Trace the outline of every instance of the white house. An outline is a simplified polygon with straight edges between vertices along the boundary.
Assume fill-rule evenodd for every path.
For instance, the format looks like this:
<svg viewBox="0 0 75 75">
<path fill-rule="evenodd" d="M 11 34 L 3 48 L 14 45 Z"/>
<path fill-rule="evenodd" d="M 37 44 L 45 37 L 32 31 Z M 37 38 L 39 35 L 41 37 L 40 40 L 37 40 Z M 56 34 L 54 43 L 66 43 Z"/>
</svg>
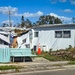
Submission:
<svg viewBox="0 0 75 75">
<path fill-rule="evenodd" d="M 35 50 L 37 50 L 38 45 L 40 44 L 41 50 L 48 51 L 51 49 L 54 50 L 65 49 L 69 47 L 70 44 L 72 47 L 75 47 L 75 24 L 53 24 L 51 25 L 46 25 L 36 26 L 32 28 L 31 29 L 29 32 L 29 38 L 31 50 L 33 48 Z"/>
</svg>

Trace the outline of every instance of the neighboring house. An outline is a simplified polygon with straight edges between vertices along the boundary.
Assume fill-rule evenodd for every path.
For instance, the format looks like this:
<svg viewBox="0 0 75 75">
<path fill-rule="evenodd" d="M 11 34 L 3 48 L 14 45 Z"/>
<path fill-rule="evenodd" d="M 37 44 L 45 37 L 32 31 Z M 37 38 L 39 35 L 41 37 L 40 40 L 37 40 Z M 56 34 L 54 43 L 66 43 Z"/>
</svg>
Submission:
<svg viewBox="0 0 75 75">
<path fill-rule="evenodd" d="M 17 28 L 17 27 L 0 27 L 0 33 L 3 33 L 0 36 L 1 37 L 1 43 L 5 43 L 6 42 L 6 44 L 8 44 L 9 45 L 10 44 L 10 47 L 12 47 L 12 48 L 20 48 L 22 45 L 19 43 L 20 40 L 16 40 L 21 37 L 22 34 L 18 38 L 17 33 L 14 32 L 15 29 L 19 29 L 19 30 L 27 30 L 26 28 Z M 3 35 L 6 35 L 7 34 L 8 37 L 6 38 Z M 22 41 L 23 38 L 21 40 Z M 24 46 L 22 48 L 24 47 L 25 48 Z M 30 30 L 28 29 L 28 30 Z M 11 42 L 9 43 L 9 42 Z M 7 39 L 8 38 L 8 39 Z M 2 39 L 3 39 L 3 40 Z M 5 41 L 4 41 L 5 40 Z M 20 47 L 19 46 L 20 46 Z"/>
<path fill-rule="evenodd" d="M 29 29 L 28 31 L 21 33 L 17 38 L 18 49 L 19 48 L 30 48 L 30 44 L 29 37 Z"/>
<path fill-rule="evenodd" d="M 54 50 L 65 49 L 69 47 L 70 44 L 72 47 L 75 47 L 75 24 L 54 24 L 52 25 L 46 25 L 36 26 L 32 28 L 31 29 L 29 32 L 30 38 L 29 36 L 30 40 L 30 47 L 34 49 L 35 50 L 37 50 L 38 45 L 40 44 L 41 50 L 48 51 L 51 49 Z"/>
<path fill-rule="evenodd" d="M 30 48 L 29 33 L 29 30 L 28 30 L 24 32 L 20 34 L 19 33 L 19 37 L 18 35 L 13 37 L 13 39 L 12 46 L 10 47 L 15 48 Z"/>
<path fill-rule="evenodd" d="M 10 33 L 2 30 L 1 28 L 0 31 L 0 48 L 7 48 L 5 47 L 9 48 L 10 42 Z"/>
</svg>

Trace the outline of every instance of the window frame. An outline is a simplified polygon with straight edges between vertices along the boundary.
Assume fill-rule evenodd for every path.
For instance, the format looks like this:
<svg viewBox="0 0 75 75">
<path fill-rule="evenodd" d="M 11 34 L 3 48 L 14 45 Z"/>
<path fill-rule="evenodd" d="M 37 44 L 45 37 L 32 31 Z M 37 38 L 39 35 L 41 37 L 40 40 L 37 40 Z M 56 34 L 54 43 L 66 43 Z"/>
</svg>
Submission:
<svg viewBox="0 0 75 75">
<path fill-rule="evenodd" d="M 39 32 L 34 32 L 34 37 L 38 37 Z"/>
<path fill-rule="evenodd" d="M 55 32 L 55 38 L 62 38 L 62 31 L 56 31 Z M 58 34 L 60 32 L 61 32 L 61 35 L 59 37 Z"/>
<path fill-rule="evenodd" d="M 63 31 L 63 38 L 71 38 L 71 31 L 70 30 L 67 30 Z M 67 31 L 68 33 L 69 31 L 68 36 L 64 36 L 67 35 Z M 64 34 L 64 32 L 65 32 L 65 33 Z"/>
<path fill-rule="evenodd" d="M 55 38 L 71 38 L 71 30 L 63 30 L 61 31 L 57 30 L 56 32 L 55 30 Z M 59 35 L 61 36 L 58 36 Z M 67 36 L 66 37 L 66 35 L 67 35 Z"/>
</svg>

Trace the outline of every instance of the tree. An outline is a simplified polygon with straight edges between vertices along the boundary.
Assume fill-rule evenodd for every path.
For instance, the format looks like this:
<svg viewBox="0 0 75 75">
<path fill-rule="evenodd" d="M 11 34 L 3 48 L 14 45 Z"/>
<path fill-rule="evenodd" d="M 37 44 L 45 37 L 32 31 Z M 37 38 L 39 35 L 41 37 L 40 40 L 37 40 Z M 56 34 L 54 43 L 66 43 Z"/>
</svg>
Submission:
<svg viewBox="0 0 75 75">
<path fill-rule="evenodd" d="M 3 23 L 2 27 L 8 27 L 9 25 L 5 23 Z"/>
<path fill-rule="evenodd" d="M 51 19 L 48 24 L 53 24 L 53 21 Z"/>
<path fill-rule="evenodd" d="M 37 23 L 33 23 L 33 26 L 37 25 L 35 24 Z"/>
<path fill-rule="evenodd" d="M 40 16 L 39 21 L 36 22 L 39 22 L 39 25 L 46 24 L 46 16 Z"/>
<path fill-rule="evenodd" d="M 40 15 L 39 21 L 36 22 L 36 25 L 40 25 L 47 24 L 58 24 L 63 22 L 58 18 L 50 15 L 43 16 L 45 15 L 41 16 Z"/>
<path fill-rule="evenodd" d="M 75 17 L 73 17 L 72 20 L 73 23 L 75 23 Z"/>
<path fill-rule="evenodd" d="M 27 28 L 32 27 L 32 22 L 28 19 L 24 20 L 24 16 L 22 16 L 21 19 L 22 23 L 21 21 L 21 27 L 26 27 Z"/>
<path fill-rule="evenodd" d="M 21 26 L 22 28 L 25 27 L 24 15 L 23 17 L 22 15 L 21 20 Z"/>
<path fill-rule="evenodd" d="M 55 24 L 62 23 L 60 19 L 59 18 L 55 18 L 54 22 Z"/>
<path fill-rule="evenodd" d="M 6 22 L 5 24 L 4 22 L 2 27 L 6 27 Z"/>
<path fill-rule="evenodd" d="M 40 25 L 40 22 L 38 21 L 36 21 L 35 25 Z"/>
<path fill-rule="evenodd" d="M 32 27 L 32 22 L 28 19 L 26 19 L 25 24 L 26 27 L 28 28 Z"/>
</svg>

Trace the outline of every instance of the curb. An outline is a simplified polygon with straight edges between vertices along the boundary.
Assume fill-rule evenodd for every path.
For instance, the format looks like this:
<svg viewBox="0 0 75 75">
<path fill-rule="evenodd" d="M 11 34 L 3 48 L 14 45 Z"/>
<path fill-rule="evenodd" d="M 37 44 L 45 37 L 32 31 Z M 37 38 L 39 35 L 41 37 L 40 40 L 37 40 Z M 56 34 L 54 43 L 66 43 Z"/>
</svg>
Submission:
<svg viewBox="0 0 75 75">
<path fill-rule="evenodd" d="M 75 65 L 66 65 L 67 61 L 66 63 L 61 63 L 61 64 L 57 62 L 53 63 L 52 62 L 50 63 L 46 64 L 48 63 L 44 64 L 44 63 L 39 64 L 41 63 L 33 63 L 29 64 L 31 63 L 25 63 L 27 64 L 23 63 L 19 64 L 21 63 L 15 64 L 0 64 L 1 65 L 5 66 L 6 65 L 10 65 L 19 66 L 17 65 L 22 66 L 25 67 L 20 69 L 16 69 L 4 70 L 0 70 L 0 74 L 12 73 L 25 72 L 33 72 L 31 71 L 35 72 L 33 71 L 39 71 L 52 70 L 65 69 L 75 69 Z"/>
<path fill-rule="evenodd" d="M 12 70 L 0 70 L 0 74 L 4 74 L 11 73 L 15 73 L 17 71 L 14 69 L 10 69 Z"/>
<path fill-rule="evenodd" d="M 61 69 L 68 69 L 64 67 L 66 66 L 48 66 L 50 67 L 46 66 L 48 67 L 43 66 L 41 67 L 30 67 L 21 69 L 17 69 L 5 70 L 0 70 L 0 74 L 13 73 L 22 72 L 26 72 L 39 71 L 52 70 Z"/>
</svg>

